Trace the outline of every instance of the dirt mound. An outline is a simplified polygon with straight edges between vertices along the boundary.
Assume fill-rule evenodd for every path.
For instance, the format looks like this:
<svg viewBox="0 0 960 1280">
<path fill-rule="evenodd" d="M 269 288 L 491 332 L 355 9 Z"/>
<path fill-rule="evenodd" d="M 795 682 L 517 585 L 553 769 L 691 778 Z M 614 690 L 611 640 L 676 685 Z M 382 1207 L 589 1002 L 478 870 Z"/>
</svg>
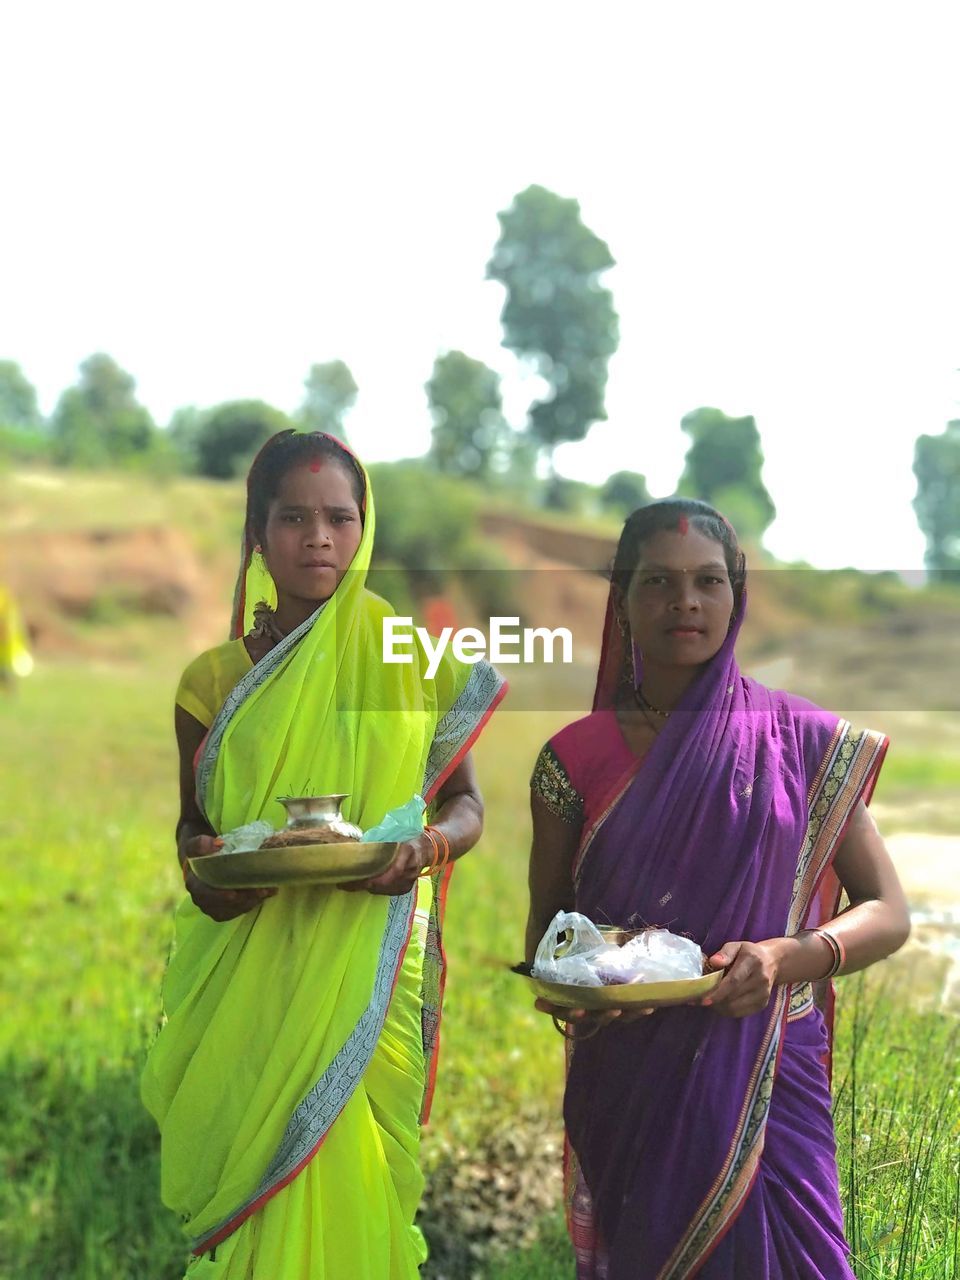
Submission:
<svg viewBox="0 0 960 1280">
<path fill-rule="evenodd" d="M 21 604 L 35 646 L 41 654 L 86 648 L 74 624 L 120 622 L 129 615 L 190 618 L 204 597 L 208 583 L 189 540 L 177 530 L 163 526 L 149 526 L 8 534 L 5 576 Z"/>
</svg>

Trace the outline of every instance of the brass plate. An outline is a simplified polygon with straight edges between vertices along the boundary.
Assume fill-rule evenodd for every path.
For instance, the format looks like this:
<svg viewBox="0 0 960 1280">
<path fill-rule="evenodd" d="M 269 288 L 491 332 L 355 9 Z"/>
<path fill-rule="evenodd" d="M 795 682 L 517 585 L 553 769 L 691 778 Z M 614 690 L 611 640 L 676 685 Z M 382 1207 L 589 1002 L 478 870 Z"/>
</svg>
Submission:
<svg viewBox="0 0 960 1280">
<path fill-rule="evenodd" d="M 704 996 L 718 984 L 724 974 L 721 969 L 698 978 L 674 980 L 663 982 L 639 982 L 593 987 L 554 983 L 533 977 L 527 964 L 513 966 L 512 971 L 525 978 L 535 995 L 561 1007 L 591 1010 L 644 1006 L 657 1007 L 679 1004 Z"/>
<path fill-rule="evenodd" d="M 399 846 L 397 842 L 358 842 L 354 841 L 272 848 L 243 852 L 208 855 L 189 859 L 190 867 L 199 878 L 213 887 L 230 889 L 302 885 L 336 884 L 375 877 L 386 871 L 393 861 Z"/>
</svg>

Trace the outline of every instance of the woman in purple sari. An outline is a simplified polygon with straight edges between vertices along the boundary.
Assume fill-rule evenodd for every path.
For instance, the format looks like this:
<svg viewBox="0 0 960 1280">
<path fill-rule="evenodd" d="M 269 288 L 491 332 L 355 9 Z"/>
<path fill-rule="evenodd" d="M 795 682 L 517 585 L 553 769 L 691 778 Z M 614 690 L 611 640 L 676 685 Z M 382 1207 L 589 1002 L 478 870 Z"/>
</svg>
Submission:
<svg viewBox="0 0 960 1280">
<path fill-rule="evenodd" d="M 615 557 L 594 712 L 559 732 L 541 752 L 534 774 L 528 960 L 557 910 L 574 908 L 601 924 L 665 927 L 696 939 L 723 978 L 711 995 L 692 1006 L 596 1015 L 537 1006 L 572 1023 L 566 1094 L 568 1216 L 580 1280 L 841 1280 L 852 1277 L 839 1198 L 829 1081 L 833 975 L 863 968 L 901 947 L 910 930 L 907 909 L 892 863 L 866 809 L 888 741 L 794 696 L 768 689 L 740 673 L 733 652 L 745 609 L 745 563 L 732 529 L 714 509 L 693 500 L 667 500 L 635 511 L 625 525 Z M 838 914 L 843 889 L 850 904 Z"/>
</svg>

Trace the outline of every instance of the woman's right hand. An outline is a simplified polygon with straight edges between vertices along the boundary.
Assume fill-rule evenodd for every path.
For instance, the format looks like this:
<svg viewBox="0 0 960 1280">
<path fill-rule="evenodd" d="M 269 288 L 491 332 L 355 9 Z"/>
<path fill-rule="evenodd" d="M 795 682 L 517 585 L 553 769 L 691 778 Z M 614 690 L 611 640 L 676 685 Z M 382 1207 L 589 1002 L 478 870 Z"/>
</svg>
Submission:
<svg viewBox="0 0 960 1280">
<path fill-rule="evenodd" d="M 225 922 L 243 914 L 260 905 L 263 900 L 276 894 L 276 888 L 226 890 L 212 887 L 199 878 L 187 867 L 184 879 L 186 889 L 194 903 L 205 915 L 217 922 Z M 185 859 L 216 854 L 223 845 L 222 838 L 207 835 L 198 835 L 182 841 L 180 847 L 181 864 Z"/>
</svg>

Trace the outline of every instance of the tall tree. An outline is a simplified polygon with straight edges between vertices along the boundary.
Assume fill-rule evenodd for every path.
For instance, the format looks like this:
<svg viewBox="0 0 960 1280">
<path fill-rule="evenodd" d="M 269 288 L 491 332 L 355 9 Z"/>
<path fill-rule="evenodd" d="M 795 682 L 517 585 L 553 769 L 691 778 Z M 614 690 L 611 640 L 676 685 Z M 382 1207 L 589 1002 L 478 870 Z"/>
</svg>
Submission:
<svg viewBox="0 0 960 1280">
<path fill-rule="evenodd" d="M 532 435 L 552 463 L 553 450 L 561 442 L 582 439 L 592 423 L 607 418 L 604 402 L 608 361 L 619 343 L 619 327 L 611 293 L 599 283 L 599 276 L 615 264 L 607 244 L 583 224 L 578 201 L 564 198 L 536 184 L 516 196 L 511 207 L 498 215 L 502 229 L 486 274 L 506 286 L 506 298 L 501 316 L 504 333 L 503 345 L 531 362 L 549 386 L 549 394 L 531 407 L 529 424 Z"/>
<path fill-rule="evenodd" d="M 630 471 L 619 471 L 610 475 L 601 488 L 600 500 L 602 505 L 626 516 L 638 508 L 652 502 L 644 475 Z"/>
<path fill-rule="evenodd" d="M 81 364 L 79 382 L 62 393 L 51 420 L 54 454 L 58 461 L 68 464 L 98 466 L 122 463 L 149 450 L 154 441 L 155 427 L 149 411 L 138 402 L 134 394 L 136 383 L 109 355 L 99 353 L 91 356 Z"/>
<path fill-rule="evenodd" d="M 917 479 L 917 492 L 913 502 L 919 525 L 926 539 L 925 565 L 932 576 L 957 581 L 957 574 L 960 569 L 960 419 L 948 422 L 944 432 L 940 436 L 921 435 L 916 442 L 913 468 Z"/>
<path fill-rule="evenodd" d="M 324 431 L 345 441 L 344 418 L 357 399 L 358 387 L 347 364 L 340 359 L 325 363 L 313 364 L 305 380 L 306 396 L 296 416 L 299 423 L 308 431 Z"/>
<path fill-rule="evenodd" d="M 434 424 L 429 459 L 437 469 L 450 474 L 482 479 L 507 465 L 509 430 L 503 416 L 499 375 L 481 361 L 469 357 L 461 351 L 451 351 L 437 358 L 426 390 Z"/>
<path fill-rule="evenodd" d="M 223 403 L 209 411 L 200 422 L 193 442 L 197 469 L 200 474 L 214 478 L 229 479 L 243 473 L 257 452 L 270 436 L 293 425 L 288 417 L 279 410 L 259 400 L 243 400 Z"/>
<path fill-rule="evenodd" d="M 678 490 L 682 494 L 699 498 L 714 505 L 728 517 L 740 535 L 759 539 L 775 517 L 776 509 L 761 477 L 763 458 L 759 433 L 753 417 L 731 418 L 718 409 L 704 407 L 687 414 L 682 420 L 682 429 L 692 438 Z"/>
<path fill-rule="evenodd" d="M 39 426 L 40 416 L 35 388 L 27 379 L 18 363 L 7 360 L 0 360 L 0 426 L 29 429 Z"/>
</svg>

